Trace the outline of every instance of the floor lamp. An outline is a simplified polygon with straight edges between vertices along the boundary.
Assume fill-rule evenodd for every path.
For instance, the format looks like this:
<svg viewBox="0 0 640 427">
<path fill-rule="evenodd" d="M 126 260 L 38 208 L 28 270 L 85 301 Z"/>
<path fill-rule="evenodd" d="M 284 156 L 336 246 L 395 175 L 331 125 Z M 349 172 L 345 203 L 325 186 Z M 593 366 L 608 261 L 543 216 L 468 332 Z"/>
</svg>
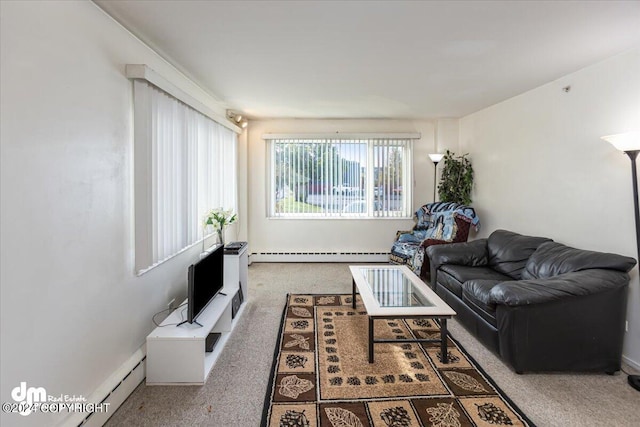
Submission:
<svg viewBox="0 0 640 427">
<path fill-rule="evenodd" d="M 434 184 L 433 197 L 433 201 L 436 202 L 436 198 L 437 178 L 437 164 L 441 161 L 444 156 L 444 154 L 439 154 L 435 153 L 437 154 L 429 154 L 429 157 L 434 164 Z"/>
<path fill-rule="evenodd" d="M 638 194 L 638 185 L 636 159 L 640 151 L 640 132 L 629 132 L 627 133 L 619 134 L 601 137 L 606 141 L 611 143 L 615 147 L 629 156 L 631 161 L 632 173 L 632 179 L 635 215 L 636 239 L 638 258 L 640 263 L 640 212 Z M 640 375 L 628 375 L 628 383 L 635 389 L 640 391 Z"/>
</svg>

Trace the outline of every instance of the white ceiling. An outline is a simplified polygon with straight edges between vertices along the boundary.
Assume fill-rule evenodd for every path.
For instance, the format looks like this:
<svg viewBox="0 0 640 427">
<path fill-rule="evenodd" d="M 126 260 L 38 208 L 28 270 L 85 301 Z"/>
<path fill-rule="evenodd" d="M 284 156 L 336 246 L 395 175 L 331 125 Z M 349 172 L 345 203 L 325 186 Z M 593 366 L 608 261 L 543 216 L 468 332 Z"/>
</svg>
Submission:
<svg viewBox="0 0 640 427">
<path fill-rule="evenodd" d="M 372 2 L 304 1 L 118 1 L 96 0 L 98 5 L 227 106 L 253 117 L 338 118 L 415 118 L 460 117 L 524 92 L 618 53 L 640 46 L 640 1 L 494 1 L 420 2 L 386 1 Z"/>
</svg>

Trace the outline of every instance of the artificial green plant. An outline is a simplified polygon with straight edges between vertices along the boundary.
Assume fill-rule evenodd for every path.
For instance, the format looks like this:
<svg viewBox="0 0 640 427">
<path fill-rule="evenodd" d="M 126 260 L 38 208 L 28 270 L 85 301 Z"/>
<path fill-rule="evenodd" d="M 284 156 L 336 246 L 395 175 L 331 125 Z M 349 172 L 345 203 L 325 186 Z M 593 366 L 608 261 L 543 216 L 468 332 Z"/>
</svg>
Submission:
<svg viewBox="0 0 640 427">
<path fill-rule="evenodd" d="M 471 205 L 471 193 L 473 185 L 474 173 L 472 166 L 467 154 L 457 156 L 451 151 L 447 150 L 444 157 L 444 166 L 441 173 L 440 183 L 438 187 L 439 200 L 443 202 L 455 202 L 460 204 Z"/>
</svg>

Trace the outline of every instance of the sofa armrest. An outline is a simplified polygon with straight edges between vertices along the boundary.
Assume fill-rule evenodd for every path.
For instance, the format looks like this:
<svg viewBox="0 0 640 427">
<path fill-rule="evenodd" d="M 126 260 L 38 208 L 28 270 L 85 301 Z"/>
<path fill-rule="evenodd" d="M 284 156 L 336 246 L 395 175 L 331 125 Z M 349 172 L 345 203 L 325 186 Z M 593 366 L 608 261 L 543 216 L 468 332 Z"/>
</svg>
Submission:
<svg viewBox="0 0 640 427">
<path fill-rule="evenodd" d="M 583 296 L 595 294 L 628 285 L 630 275 L 617 271 L 598 269 L 580 271 L 567 273 L 548 279 L 539 279 L 502 282 L 493 288 L 490 297 L 492 303 L 515 307 L 547 303 L 577 296 Z"/>
<path fill-rule="evenodd" d="M 450 264 L 474 266 L 482 266 L 488 264 L 488 256 L 486 244 L 488 239 L 480 239 L 466 243 L 455 243 L 440 245 L 433 245 L 426 248 L 426 252 L 430 260 L 432 268 L 436 270 L 443 265 Z"/>
<path fill-rule="evenodd" d="M 573 371 L 602 371 L 612 373 L 620 369 L 629 276 L 625 273 L 601 269 L 593 269 L 568 273 L 547 279 L 502 282 L 492 289 L 490 296 L 496 300 L 496 317 L 501 357 L 518 372 Z"/>
</svg>

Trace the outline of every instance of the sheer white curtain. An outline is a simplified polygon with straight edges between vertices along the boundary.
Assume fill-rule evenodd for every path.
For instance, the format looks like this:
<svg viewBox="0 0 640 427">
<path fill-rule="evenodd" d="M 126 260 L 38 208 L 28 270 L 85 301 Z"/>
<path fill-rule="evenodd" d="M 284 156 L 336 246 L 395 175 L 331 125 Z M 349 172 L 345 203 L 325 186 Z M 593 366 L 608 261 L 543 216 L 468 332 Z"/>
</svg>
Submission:
<svg viewBox="0 0 640 427">
<path fill-rule="evenodd" d="M 135 192 L 135 261 L 136 271 L 140 274 L 187 248 L 203 237 L 202 217 L 207 210 L 214 208 L 237 209 L 237 153 L 237 137 L 234 132 L 222 126 L 145 81 L 134 80 Z"/>
</svg>

